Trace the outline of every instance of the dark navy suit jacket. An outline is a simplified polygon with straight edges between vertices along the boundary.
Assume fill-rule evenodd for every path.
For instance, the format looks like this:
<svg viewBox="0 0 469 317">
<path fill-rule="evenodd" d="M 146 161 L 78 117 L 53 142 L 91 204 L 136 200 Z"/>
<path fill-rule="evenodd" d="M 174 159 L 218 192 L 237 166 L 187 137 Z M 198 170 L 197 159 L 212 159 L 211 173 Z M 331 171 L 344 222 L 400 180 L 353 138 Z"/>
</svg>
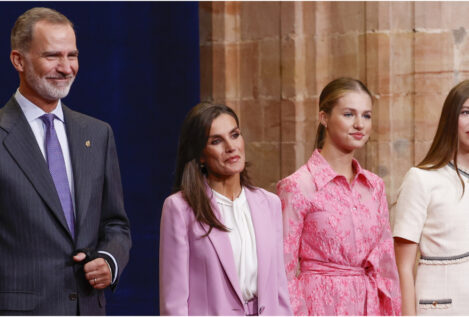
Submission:
<svg viewBox="0 0 469 317">
<path fill-rule="evenodd" d="M 119 276 L 127 264 L 131 242 L 128 219 L 125 212 L 120 174 L 112 129 L 106 123 L 63 107 L 65 124 L 73 170 L 76 208 L 75 239 L 70 234 L 51 175 L 31 129 L 16 100 L 13 96 L 0 111 L 0 314 L 18 315 L 101 315 L 105 314 L 105 299 L 103 291 L 94 290 L 85 279 L 82 265 L 74 263 L 72 259 L 73 251 L 80 248 L 105 251 L 113 255 L 117 261 Z"/>
</svg>

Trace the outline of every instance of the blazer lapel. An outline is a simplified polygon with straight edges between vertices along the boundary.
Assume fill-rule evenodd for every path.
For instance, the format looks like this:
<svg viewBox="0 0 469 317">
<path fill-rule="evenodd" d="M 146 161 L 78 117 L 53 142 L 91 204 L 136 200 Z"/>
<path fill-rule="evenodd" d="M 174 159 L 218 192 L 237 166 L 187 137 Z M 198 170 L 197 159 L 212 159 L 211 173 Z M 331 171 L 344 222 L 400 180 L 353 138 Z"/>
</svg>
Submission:
<svg viewBox="0 0 469 317">
<path fill-rule="evenodd" d="M 270 211 L 268 210 L 268 206 L 265 200 L 261 195 L 257 195 L 254 191 L 245 187 L 245 192 L 251 213 L 251 217 L 253 224 L 255 233 L 258 268 L 258 294 L 263 294 L 261 290 L 265 287 L 268 280 L 268 273 L 270 270 L 271 248 L 272 242 L 271 240 L 276 235 L 272 233 L 273 225 L 270 218 L 265 215 L 270 215 Z M 284 246 L 277 246 L 280 248 Z"/>
<path fill-rule="evenodd" d="M 88 202 L 90 198 L 91 190 L 90 178 L 86 176 L 90 168 L 90 164 L 93 164 L 90 152 L 93 141 L 86 129 L 85 123 L 80 118 L 78 114 L 62 104 L 64 114 L 64 118 L 72 164 L 74 182 L 75 186 L 75 205 L 76 223 L 77 235 L 78 235 L 83 221 L 86 219 L 86 214 Z"/>
<path fill-rule="evenodd" d="M 236 293 L 242 305 L 244 302 L 241 292 L 238 275 L 237 274 L 234 258 L 233 251 L 229 238 L 228 233 L 219 230 L 214 228 L 210 233 L 208 237 L 212 244 L 216 252 L 224 270 Z M 211 190 L 209 186 L 207 186 L 207 194 L 211 201 L 212 207 L 218 219 L 221 219 L 221 214 L 218 208 L 218 206 Z M 205 224 L 201 224 L 208 233 L 209 226 Z"/>
<path fill-rule="evenodd" d="M 45 159 L 41 152 L 30 126 L 16 101 L 13 96 L 3 109 L 3 112 L 0 118 L 0 127 L 7 131 L 8 135 L 4 138 L 3 143 L 7 150 L 32 184 L 35 189 L 67 232 L 69 231 L 56 189 L 51 176 Z"/>
</svg>

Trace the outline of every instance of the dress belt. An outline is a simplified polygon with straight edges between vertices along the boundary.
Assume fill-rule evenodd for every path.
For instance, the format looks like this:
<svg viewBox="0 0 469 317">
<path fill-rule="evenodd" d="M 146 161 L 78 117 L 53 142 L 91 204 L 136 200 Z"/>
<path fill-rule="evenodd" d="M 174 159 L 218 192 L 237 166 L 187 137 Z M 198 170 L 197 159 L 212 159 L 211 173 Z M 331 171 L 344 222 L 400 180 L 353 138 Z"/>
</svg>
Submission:
<svg viewBox="0 0 469 317">
<path fill-rule="evenodd" d="M 311 260 L 303 260 L 300 265 L 301 273 L 308 273 L 317 274 L 325 276 L 366 276 L 366 270 L 362 267 L 358 267 L 342 265 L 334 263 L 327 262 L 323 262 Z"/>
<path fill-rule="evenodd" d="M 366 283 L 365 315 L 383 315 L 384 310 L 381 310 L 381 306 L 376 308 L 376 303 L 384 302 L 389 303 L 386 305 L 391 305 L 392 299 L 387 286 L 386 285 L 384 279 L 376 279 L 376 275 L 372 266 L 368 267 L 360 267 L 350 266 L 312 260 L 301 261 L 300 267 L 302 274 L 308 274 L 310 273 L 325 276 L 360 276 L 365 278 Z"/>
<path fill-rule="evenodd" d="M 441 265 L 457 264 L 469 261 L 469 252 L 467 252 L 462 254 L 451 256 L 427 256 L 421 255 L 419 262 L 419 264 Z"/>
</svg>

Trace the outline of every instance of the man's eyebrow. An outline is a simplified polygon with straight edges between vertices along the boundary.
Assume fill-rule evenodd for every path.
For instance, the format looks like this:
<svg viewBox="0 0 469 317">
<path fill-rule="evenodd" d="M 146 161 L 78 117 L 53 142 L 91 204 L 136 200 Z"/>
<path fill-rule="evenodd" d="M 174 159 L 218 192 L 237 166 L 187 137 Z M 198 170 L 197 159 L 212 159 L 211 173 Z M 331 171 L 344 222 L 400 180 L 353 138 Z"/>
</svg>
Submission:
<svg viewBox="0 0 469 317">
<path fill-rule="evenodd" d="M 43 56 L 53 56 L 60 55 L 60 52 L 58 51 L 45 51 L 40 54 Z"/>
<path fill-rule="evenodd" d="M 62 54 L 62 52 L 60 51 L 46 51 L 41 53 L 41 56 L 58 56 Z M 79 52 L 78 50 L 74 50 L 66 53 L 67 56 L 71 55 L 78 56 Z"/>
</svg>

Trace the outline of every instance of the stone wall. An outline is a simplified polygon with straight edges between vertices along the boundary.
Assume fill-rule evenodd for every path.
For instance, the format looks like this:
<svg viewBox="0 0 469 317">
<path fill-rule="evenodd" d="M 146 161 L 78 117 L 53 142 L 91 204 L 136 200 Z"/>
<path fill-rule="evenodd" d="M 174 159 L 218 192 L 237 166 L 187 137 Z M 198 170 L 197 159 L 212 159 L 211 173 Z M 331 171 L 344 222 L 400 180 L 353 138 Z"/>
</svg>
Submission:
<svg viewBox="0 0 469 317">
<path fill-rule="evenodd" d="M 469 76 L 469 42 L 467 34 L 469 27 L 469 3 L 465 2 L 200 2 L 201 96 L 203 100 L 214 100 L 232 106 L 240 117 L 242 130 L 247 142 L 247 158 L 252 163 L 251 174 L 257 185 L 275 191 L 275 182 L 291 173 L 304 163 L 312 153 L 318 119 L 318 97 L 321 90 L 330 80 L 340 76 L 357 77 L 366 84 L 375 96 L 373 112 L 373 133 L 366 147 L 357 152 L 356 157 L 364 167 L 378 174 L 385 180 L 389 202 L 394 201 L 396 193 L 407 170 L 421 160 L 428 149 L 435 132 L 443 101 L 452 86 Z"/>
</svg>

